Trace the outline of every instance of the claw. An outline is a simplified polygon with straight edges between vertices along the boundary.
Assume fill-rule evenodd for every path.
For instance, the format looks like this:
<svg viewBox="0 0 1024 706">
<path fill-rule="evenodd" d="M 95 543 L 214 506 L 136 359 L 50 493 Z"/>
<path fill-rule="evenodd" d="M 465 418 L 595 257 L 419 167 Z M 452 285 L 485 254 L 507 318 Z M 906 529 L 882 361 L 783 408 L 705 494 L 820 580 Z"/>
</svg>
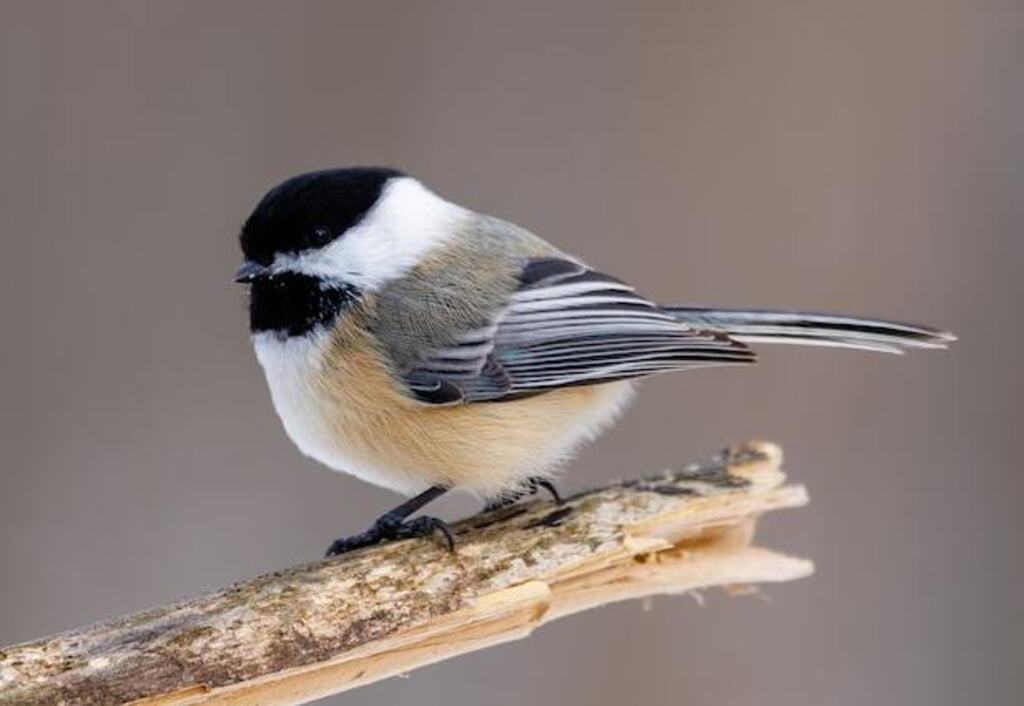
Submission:
<svg viewBox="0 0 1024 706">
<path fill-rule="evenodd" d="M 450 552 L 455 550 L 455 541 L 453 533 L 450 527 L 443 521 L 435 517 L 427 516 L 422 516 L 404 525 L 405 532 L 408 532 L 408 537 L 426 537 L 438 532 L 442 535 Z"/>
<path fill-rule="evenodd" d="M 545 478 L 533 478 L 530 482 L 533 487 L 533 492 L 537 492 L 537 488 L 542 488 L 550 494 L 555 504 L 559 506 L 563 505 L 565 501 L 561 496 L 556 487 L 551 481 Z"/>
<path fill-rule="evenodd" d="M 410 521 L 396 521 L 389 517 L 382 517 L 368 530 L 352 536 L 335 540 L 327 550 L 326 557 L 335 556 L 384 542 L 425 537 L 440 531 L 449 550 L 454 552 L 455 542 L 453 533 L 448 525 L 438 518 L 423 515 Z"/>
<path fill-rule="evenodd" d="M 554 484 L 546 478 L 540 477 L 531 477 L 524 482 L 521 487 L 509 492 L 501 499 L 489 502 L 484 508 L 484 512 L 489 512 L 506 508 L 518 502 L 527 496 L 537 494 L 539 489 L 543 489 L 549 493 L 557 506 L 563 505 L 564 501 Z"/>
</svg>

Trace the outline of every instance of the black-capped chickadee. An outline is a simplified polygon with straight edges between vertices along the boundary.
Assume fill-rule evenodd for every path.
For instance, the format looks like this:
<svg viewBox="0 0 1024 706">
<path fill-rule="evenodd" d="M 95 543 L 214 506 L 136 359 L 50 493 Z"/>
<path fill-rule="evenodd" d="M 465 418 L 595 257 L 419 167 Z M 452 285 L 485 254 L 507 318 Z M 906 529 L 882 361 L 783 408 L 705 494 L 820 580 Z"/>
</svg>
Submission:
<svg viewBox="0 0 1024 706">
<path fill-rule="evenodd" d="M 755 362 L 750 343 L 781 343 L 844 347 L 897 353 L 906 348 L 943 348 L 954 336 L 928 327 L 835 315 L 792 312 L 723 310 L 654 304 L 626 283 L 597 271 L 516 225 L 471 211 L 439 197 L 415 179 L 389 168 L 347 168 L 297 175 L 269 191 L 246 220 L 240 238 L 245 260 L 235 279 L 251 286 L 250 319 L 253 344 L 287 434 L 303 453 L 332 468 L 412 497 L 359 535 L 335 541 L 327 553 L 336 554 L 384 540 L 450 532 L 437 518 L 408 516 L 448 490 L 458 488 L 497 502 L 549 485 L 553 469 L 612 422 L 633 395 L 634 379 L 663 372 Z"/>
</svg>

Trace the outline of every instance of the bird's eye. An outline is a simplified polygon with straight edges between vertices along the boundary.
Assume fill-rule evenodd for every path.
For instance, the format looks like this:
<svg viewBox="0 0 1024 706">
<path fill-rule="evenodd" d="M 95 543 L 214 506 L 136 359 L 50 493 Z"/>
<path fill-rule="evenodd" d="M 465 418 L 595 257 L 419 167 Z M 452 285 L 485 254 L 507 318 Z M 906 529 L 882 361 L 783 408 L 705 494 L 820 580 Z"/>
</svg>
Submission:
<svg viewBox="0 0 1024 706">
<path fill-rule="evenodd" d="M 318 247 L 325 245 L 332 240 L 332 235 L 330 229 L 325 226 L 314 228 L 309 238 L 311 246 Z"/>
</svg>

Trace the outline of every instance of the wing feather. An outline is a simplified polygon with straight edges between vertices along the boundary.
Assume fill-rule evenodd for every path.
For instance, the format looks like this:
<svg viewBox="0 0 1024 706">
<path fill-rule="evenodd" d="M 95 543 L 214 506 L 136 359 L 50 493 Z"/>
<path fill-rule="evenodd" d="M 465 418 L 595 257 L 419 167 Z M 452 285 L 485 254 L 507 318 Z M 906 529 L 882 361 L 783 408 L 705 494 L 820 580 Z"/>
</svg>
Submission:
<svg viewBox="0 0 1024 706">
<path fill-rule="evenodd" d="M 487 326 L 465 332 L 454 345 L 427 352 L 403 375 L 411 393 L 423 401 L 443 404 L 514 399 L 568 386 L 602 383 L 695 367 L 753 362 L 753 353 L 743 344 L 718 331 L 703 329 L 679 321 L 636 293 L 628 284 L 560 257 L 528 260 L 519 278 L 520 287 Z"/>
</svg>

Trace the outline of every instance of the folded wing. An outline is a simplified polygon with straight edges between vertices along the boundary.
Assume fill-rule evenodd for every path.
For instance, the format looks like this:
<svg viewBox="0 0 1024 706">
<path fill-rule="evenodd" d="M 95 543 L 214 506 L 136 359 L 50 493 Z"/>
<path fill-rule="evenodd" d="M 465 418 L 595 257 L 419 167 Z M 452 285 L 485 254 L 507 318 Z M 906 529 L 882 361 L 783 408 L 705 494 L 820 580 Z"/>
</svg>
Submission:
<svg viewBox="0 0 1024 706">
<path fill-rule="evenodd" d="M 527 260 L 519 278 L 519 287 L 489 325 L 463 334 L 454 345 L 424 353 L 403 375 L 411 394 L 421 401 L 438 404 L 510 400 L 571 386 L 597 384 L 688 368 L 753 362 L 755 356 L 746 346 L 722 332 L 680 321 L 634 292 L 631 286 L 572 261 L 556 257 Z"/>
</svg>

